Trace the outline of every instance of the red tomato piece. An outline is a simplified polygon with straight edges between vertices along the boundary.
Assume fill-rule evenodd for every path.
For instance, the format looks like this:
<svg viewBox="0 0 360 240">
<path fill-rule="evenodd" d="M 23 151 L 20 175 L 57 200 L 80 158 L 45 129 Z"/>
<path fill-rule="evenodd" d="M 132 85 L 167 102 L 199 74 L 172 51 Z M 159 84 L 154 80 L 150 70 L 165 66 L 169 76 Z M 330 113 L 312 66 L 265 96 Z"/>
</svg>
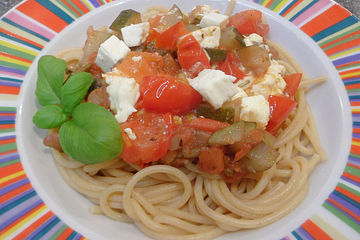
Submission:
<svg viewBox="0 0 360 240">
<path fill-rule="evenodd" d="M 145 164 L 156 161 L 163 157 L 167 154 L 169 148 L 174 126 L 172 116 L 170 113 L 163 114 L 149 113 L 145 112 L 141 113 L 140 112 L 132 115 L 128 121 L 119 125 L 122 131 L 122 137 L 124 141 L 124 145 L 123 150 L 120 156 L 125 161 L 129 163 L 144 167 Z M 136 140 L 131 140 L 128 135 L 123 130 L 129 127 L 136 136 Z"/>
<path fill-rule="evenodd" d="M 229 26 L 233 26 L 237 28 L 241 34 L 245 35 L 249 35 L 253 33 L 256 33 L 262 36 L 266 35 L 268 33 L 269 29 L 269 25 L 267 24 L 262 23 L 262 14 L 260 11 L 256 10 L 245 10 L 247 11 L 240 12 L 234 15 L 229 18 Z"/>
<path fill-rule="evenodd" d="M 228 52 L 227 55 L 226 60 L 218 65 L 218 69 L 229 75 L 236 77 L 235 83 L 241 79 L 242 79 L 247 75 L 239 68 L 241 64 L 239 57 L 233 52 Z"/>
<path fill-rule="evenodd" d="M 192 128 L 208 132 L 215 132 L 224 128 L 230 125 L 229 123 L 225 122 L 223 122 L 207 118 L 196 118 L 190 121 L 191 122 L 186 123 L 186 125 Z"/>
<path fill-rule="evenodd" d="M 284 76 L 284 79 L 286 83 L 287 84 L 285 89 L 284 92 L 286 94 L 290 97 L 292 97 L 295 95 L 301 81 L 302 77 L 302 73 L 297 73 L 293 74 Z"/>
<path fill-rule="evenodd" d="M 168 29 L 161 33 L 156 39 L 155 47 L 158 48 L 173 51 L 177 50 L 176 49 L 178 38 L 189 33 L 185 25 L 182 21 L 179 21 L 179 22 L 175 24 Z"/>
<path fill-rule="evenodd" d="M 289 115 L 293 109 L 297 104 L 297 102 L 285 96 L 278 96 L 270 95 L 268 99 L 270 108 L 270 119 L 267 126 L 266 125 L 266 130 L 272 134 L 272 135 L 276 135 L 277 132 L 280 128 L 282 124 Z"/>
<path fill-rule="evenodd" d="M 224 151 L 223 149 L 219 147 L 212 146 L 210 147 L 205 147 L 201 148 L 199 156 L 199 160 L 197 164 L 197 168 L 201 171 L 211 174 L 217 174 L 221 173 L 224 169 Z"/>
<path fill-rule="evenodd" d="M 153 41 L 157 39 L 157 37 L 161 34 L 158 31 L 153 28 L 152 27 L 149 31 L 149 34 L 145 41 L 145 44 L 148 44 Z"/>
<path fill-rule="evenodd" d="M 200 72 L 204 69 L 207 69 L 211 67 L 209 59 L 204 49 L 200 45 L 196 39 L 190 34 L 190 35 L 184 37 L 179 43 L 178 48 L 177 54 L 179 63 L 183 70 L 189 73 L 191 77 L 195 77 Z"/>
<path fill-rule="evenodd" d="M 140 91 L 142 98 L 143 102 L 142 106 L 147 110 L 162 113 L 170 112 L 174 114 L 183 114 L 188 112 L 196 108 L 200 104 L 202 100 L 202 96 L 195 90 L 189 85 L 183 82 L 177 80 L 170 75 L 158 75 L 154 76 L 148 76 L 143 78 L 143 81 L 140 86 Z"/>
</svg>

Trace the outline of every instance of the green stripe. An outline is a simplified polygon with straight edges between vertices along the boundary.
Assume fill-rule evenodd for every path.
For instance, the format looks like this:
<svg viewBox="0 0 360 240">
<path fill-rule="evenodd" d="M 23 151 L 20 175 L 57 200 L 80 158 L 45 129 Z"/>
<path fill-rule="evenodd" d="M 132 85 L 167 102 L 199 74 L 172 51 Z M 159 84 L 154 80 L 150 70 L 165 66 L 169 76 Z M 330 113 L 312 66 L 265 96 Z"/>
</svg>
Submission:
<svg viewBox="0 0 360 240">
<path fill-rule="evenodd" d="M 360 192 L 357 191 L 351 188 L 344 184 L 340 183 L 339 182 L 337 186 L 354 194 L 360 197 Z"/>
<path fill-rule="evenodd" d="M 356 39 L 358 39 L 360 35 L 360 34 L 356 34 L 358 35 L 355 35 L 351 37 L 345 39 L 341 41 L 335 43 L 324 48 L 323 47 L 323 51 L 325 51 L 329 49 L 333 48 L 337 46 L 353 40 Z"/>
<path fill-rule="evenodd" d="M 273 10 L 284 0 L 275 0 L 269 7 L 269 9 Z"/>
<path fill-rule="evenodd" d="M 54 0 L 67 10 L 71 13 L 76 16 L 79 16 L 79 14 L 74 11 L 60 0 Z"/>
<path fill-rule="evenodd" d="M 103 5 L 105 4 L 104 0 L 100 0 Z"/>
<path fill-rule="evenodd" d="M 80 12 L 81 16 L 84 15 L 84 12 L 73 3 L 73 1 L 66 0 L 67 4 L 68 3 L 79 12 Z"/>
<path fill-rule="evenodd" d="M 347 89 L 346 91 L 349 93 L 355 92 L 359 92 L 360 90 L 359 88 L 354 88 L 356 89 Z"/>
<path fill-rule="evenodd" d="M 10 165 L 16 163 L 20 161 L 20 159 L 16 159 L 14 160 L 8 161 L 4 163 L 2 163 L 0 164 L 0 168 Z"/>
<path fill-rule="evenodd" d="M 56 240 L 68 227 L 67 225 L 63 225 L 62 227 L 49 238 L 49 240 Z"/>
<path fill-rule="evenodd" d="M 263 4 L 265 0 L 260 0 L 259 3 L 260 5 L 264 5 Z"/>
<path fill-rule="evenodd" d="M 36 56 L 30 54 L 14 49 L 4 46 L 1 46 L 0 44 L 0 52 L 3 52 L 16 56 L 29 60 L 34 60 Z"/>
<path fill-rule="evenodd" d="M 345 33 L 337 34 L 335 35 L 327 40 L 326 40 L 323 42 L 319 41 L 321 42 L 318 43 L 320 47 L 326 44 L 338 39 L 339 38 L 349 35 L 352 33 L 353 33 L 359 30 L 359 28 L 358 24 L 355 24 L 350 30 L 343 32 Z"/>
<path fill-rule="evenodd" d="M 11 128 L 7 129 L 0 129 L 0 133 L 3 133 L 14 132 L 14 128 Z"/>
<path fill-rule="evenodd" d="M 0 59 L 0 65 L 5 66 L 12 68 L 15 68 L 16 69 L 25 71 L 28 70 L 28 67 L 20 65 L 17 64 L 4 61 L 1 61 Z"/>
<path fill-rule="evenodd" d="M 16 149 L 17 148 L 16 143 L 12 143 L 8 144 L 0 145 L 0 152 L 4 152 Z"/>
<path fill-rule="evenodd" d="M 359 233 L 360 233 L 360 229 L 358 224 L 341 212 L 337 209 L 328 203 L 326 201 L 323 205 L 323 207 L 330 211 L 332 213 L 341 220 L 352 228 Z"/>
<path fill-rule="evenodd" d="M 346 165 L 348 166 L 345 167 L 345 171 L 351 174 L 356 176 L 360 176 L 360 170 L 351 166 Z"/>
<path fill-rule="evenodd" d="M 360 63 L 356 63 L 358 64 L 354 64 L 342 67 L 336 69 L 339 70 L 344 70 L 350 68 L 360 67 Z"/>
<path fill-rule="evenodd" d="M 350 156 L 355 158 L 360 159 L 360 156 L 356 154 L 350 153 Z"/>
<path fill-rule="evenodd" d="M 16 107 L 0 107 L 0 111 L 8 111 L 15 112 L 16 111 Z"/>
</svg>

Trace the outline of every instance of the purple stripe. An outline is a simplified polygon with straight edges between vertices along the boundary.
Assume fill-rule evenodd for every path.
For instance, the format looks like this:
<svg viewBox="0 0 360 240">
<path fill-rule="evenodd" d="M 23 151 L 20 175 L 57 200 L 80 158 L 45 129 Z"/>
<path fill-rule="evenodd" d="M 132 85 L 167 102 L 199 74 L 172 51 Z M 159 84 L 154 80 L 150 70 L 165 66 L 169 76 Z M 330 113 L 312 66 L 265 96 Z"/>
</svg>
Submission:
<svg viewBox="0 0 360 240">
<path fill-rule="evenodd" d="M 360 160 L 357 159 L 357 161 L 351 160 L 349 158 L 348 163 L 358 166 L 359 168 L 360 166 Z"/>
<path fill-rule="evenodd" d="M 356 61 L 360 59 L 360 54 L 357 54 L 349 56 L 333 61 L 333 64 L 336 66 L 352 62 Z"/>
<path fill-rule="evenodd" d="M 332 203 L 327 200 L 326 199 L 326 203 L 327 203 L 343 214 L 350 219 L 356 223 L 360 225 L 360 221 L 359 221 L 356 219 L 352 217 L 352 216 L 345 212 L 341 209 Z"/>
<path fill-rule="evenodd" d="M 76 235 L 73 239 L 74 240 L 80 240 L 82 236 L 83 235 L 77 234 Z"/>
<path fill-rule="evenodd" d="M 313 239 L 310 234 L 306 231 L 305 230 L 304 228 L 300 227 L 299 227 L 296 232 L 304 239 L 313 240 Z"/>
<path fill-rule="evenodd" d="M 0 85 L 5 86 L 9 86 L 20 87 L 21 85 L 21 83 L 13 82 L 12 81 L 0 80 Z"/>
<path fill-rule="evenodd" d="M 51 239 L 51 238 L 60 228 L 64 226 L 64 223 L 60 221 L 57 224 L 51 228 L 47 233 L 40 238 L 40 240 L 46 240 Z M 53 217 L 49 219 L 51 220 L 52 218 L 56 218 L 56 217 L 56 216 Z"/>
<path fill-rule="evenodd" d="M 98 8 L 96 7 L 102 6 L 95 0 L 90 0 L 90 1 L 94 6 L 94 7 Z"/>
<path fill-rule="evenodd" d="M 352 118 L 354 122 L 355 121 L 359 122 L 360 120 L 360 115 L 358 114 L 352 114 Z"/>
<path fill-rule="evenodd" d="M 348 209 L 352 212 L 359 216 L 360 218 L 360 209 L 356 207 L 350 203 L 334 194 L 335 193 L 331 193 L 329 197 L 331 199 L 342 205 L 344 207 Z"/>
<path fill-rule="evenodd" d="M 345 85 L 350 85 L 351 87 L 351 84 L 355 84 L 356 82 L 354 81 L 360 81 L 360 77 L 358 77 L 354 76 L 356 77 L 345 79 L 342 80 L 344 81 L 348 84 Z M 352 83 L 353 80 L 355 83 Z"/>
<path fill-rule="evenodd" d="M 29 194 L 35 191 L 34 189 L 29 189 L 31 190 L 28 190 L 16 196 L 5 202 L 1 204 L 0 205 L 0 209 L 4 208 L 8 205 L 11 204 L 19 199 L 20 199 L 28 194 Z"/>
<path fill-rule="evenodd" d="M 342 179 L 345 181 L 348 181 L 346 182 L 352 183 L 352 184 L 357 186 L 360 187 L 360 183 L 352 180 L 342 175 L 341 178 Z"/>
<path fill-rule="evenodd" d="M 360 139 L 360 134 L 358 133 L 352 133 L 352 137 L 355 138 L 356 138 Z"/>
<path fill-rule="evenodd" d="M 15 208 L 13 208 L 2 215 L 0 219 L 0 231 L 9 225 L 29 212 L 43 203 L 41 199 L 37 195 L 27 200 Z"/>
<path fill-rule="evenodd" d="M 52 222 L 56 219 L 58 218 L 55 215 L 49 218 L 49 219 L 36 229 L 29 235 L 28 234 L 27 239 L 34 239 L 35 236 L 45 228 Z M 60 222 L 61 224 L 61 221 Z"/>
<path fill-rule="evenodd" d="M 15 120 L 15 116 L 0 116 L 0 121 L 4 121 Z"/>
<path fill-rule="evenodd" d="M 2 140 L 15 139 L 16 137 L 16 135 L 8 135 L 10 136 L 6 136 L 0 137 L 0 140 Z"/>
<path fill-rule="evenodd" d="M 0 111 L 0 113 L 16 113 L 16 111 Z"/>
<path fill-rule="evenodd" d="M 3 71 L 17 74 L 24 75 L 26 74 L 26 71 L 13 68 L 2 66 L 0 66 L 0 71 Z"/>
<path fill-rule="evenodd" d="M 349 155 L 348 159 L 352 161 L 360 162 L 360 158 L 358 157 Z"/>
<path fill-rule="evenodd" d="M 0 195 L 3 195 L 9 192 L 26 184 L 30 183 L 28 178 L 24 178 L 26 179 L 23 179 L 0 189 Z"/>
<path fill-rule="evenodd" d="M 13 160 L 20 158 L 19 154 L 16 152 L 14 153 L 6 154 L 0 157 L 0 164 L 3 163 Z"/>
</svg>

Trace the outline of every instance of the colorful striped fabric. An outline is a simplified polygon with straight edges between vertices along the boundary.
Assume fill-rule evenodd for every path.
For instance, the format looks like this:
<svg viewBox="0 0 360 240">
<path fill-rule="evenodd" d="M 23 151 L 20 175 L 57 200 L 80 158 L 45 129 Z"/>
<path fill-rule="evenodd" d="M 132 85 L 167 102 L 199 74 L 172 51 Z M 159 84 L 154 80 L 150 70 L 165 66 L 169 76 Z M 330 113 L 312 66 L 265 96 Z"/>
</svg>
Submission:
<svg viewBox="0 0 360 240">
<path fill-rule="evenodd" d="M 86 13 L 111 1 L 112 0 L 25 0 L 13 10 L 4 15 L 0 21 L 0 100 L 2 105 L 0 109 L 0 239 L 85 239 L 67 226 L 49 210 L 33 189 L 22 167 L 16 147 L 16 138 L 14 134 L 17 99 L 21 85 L 27 71 L 38 54 L 53 38 L 67 26 Z M 282 239 L 346 239 L 339 229 L 330 223 L 329 218 L 336 218 L 339 224 L 357 231 L 360 239 L 360 91 L 360 21 L 346 10 L 330 0 L 253 0 L 257 3 L 281 15 L 303 31 L 317 43 L 333 63 L 342 79 L 350 100 L 353 120 L 353 134 L 351 149 L 345 169 L 336 187 L 323 204 L 323 208 L 300 226 Z"/>
</svg>

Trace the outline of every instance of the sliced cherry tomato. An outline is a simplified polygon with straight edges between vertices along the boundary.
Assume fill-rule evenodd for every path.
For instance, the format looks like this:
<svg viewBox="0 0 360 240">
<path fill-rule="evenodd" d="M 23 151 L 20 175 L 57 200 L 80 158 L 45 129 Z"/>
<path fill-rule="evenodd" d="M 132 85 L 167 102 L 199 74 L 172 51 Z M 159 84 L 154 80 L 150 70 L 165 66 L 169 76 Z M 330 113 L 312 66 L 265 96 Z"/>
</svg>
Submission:
<svg viewBox="0 0 360 240">
<path fill-rule="evenodd" d="M 277 132 L 280 128 L 282 124 L 286 119 L 297 104 L 297 102 L 285 96 L 278 96 L 270 95 L 268 99 L 270 108 L 270 119 L 267 126 L 266 125 L 266 130 L 272 134 L 272 135 L 276 135 Z"/>
<path fill-rule="evenodd" d="M 163 57 L 164 61 L 164 72 L 167 74 L 174 75 L 178 73 L 181 68 L 179 64 L 170 54 L 167 54 Z"/>
<path fill-rule="evenodd" d="M 154 76 L 150 76 L 144 77 L 142 82 L 140 86 L 140 90 L 142 97 L 143 102 L 142 106 L 147 110 L 163 113 L 170 112 L 174 114 L 183 114 L 188 112 L 196 108 L 200 104 L 202 100 L 202 96 L 195 90 L 189 85 L 183 82 L 177 80 L 170 75 L 158 75 Z"/>
<path fill-rule="evenodd" d="M 145 44 L 149 44 L 150 42 L 155 41 L 160 34 L 160 32 L 158 32 L 155 28 L 151 28 L 149 31 L 148 37 L 146 38 L 145 43 Z"/>
<path fill-rule="evenodd" d="M 224 151 L 223 149 L 219 147 L 212 146 L 210 147 L 205 147 L 201 148 L 199 158 L 199 160 L 197 164 L 197 168 L 201 171 L 211 174 L 217 174 L 221 173 L 224 169 Z"/>
<path fill-rule="evenodd" d="M 211 132 L 215 132 L 224 128 L 230 125 L 229 123 L 225 122 L 223 122 L 207 118 L 196 118 L 190 121 L 191 122 L 186 123 L 186 125 L 192 128 L 204 131 Z"/>
<path fill-rule="evenodd" d="M 286 94 L 290 97 L 292 97 L 295 95 L 298 88 L 301 80 L 302 78 L 302 73 L 297 73 L 293 74 L 284 76 L 284 79 L 286 83 L 287 84 L 285 89 L 284 92 Z"/>
<path fill-rule="evenodd" d="M 156 39 L 155 47 L 158 48 L 173 51 L 177 50 L 176 49 L 178 38 L 189 33 L 185 25 L 182 21 L 179 21 L 179 22 L 175 24 L 168 29 L 161 33 Z"/>
<path fill-rule="evenodd" d="M 198 76 L 196 75 L 204 69 L 207 69 L 211 67 L 209 59 L 204 49 L 200 45 L 196 39 L 190 34 L 184 37 L 180 42 L 178 46 L 177 57 L 178 55 L 178 60 L 182 69 L 186 71 L 192 77 Z"/>
<path fill-rule="evenodd" d="M 122 132 L 122 137 L 124 141 L 124 147 L 120 156 L 125 161 L 129 163 L 144 167 L 145 164 L 156 161 L 165 156 L 169 149 L 171 137 L 173 133 L 173 128 L 174 128 L 172 116 L 170 113 L 162 114 L 142 112 L 134 113 L 127 122 L 120 124 Z M 132 141 L 124 129 L 130 128 L 137 138 Z"/>
<path fill-rule="evenodd" d="M 249 35 L 253 33 L 256 33 L 262 36 L 266 35 L 268 33 L 269 29 L 269 28 L 268 24 L 266 24 L 262 23 L 262 14 L 260 11 L 256 10 L 245 10 L 247 11 L 240 12 L 234 15 L 229 18 L 229 24 L 227 25 L 233 26 L 237 28 L 241 34 L 245 35 Z"/>
<path fill-rule="evenodd" d="M 235 83 L 241 79 L 242 79 L 247 75 L 242 71 L 239 68 L 241 64 L 239 57 L 233 52 L 229 52 L 228 51 L 226 60 L 218 65 L 218 69 L 229 75 L 236 77 Z"/>
</svg>

